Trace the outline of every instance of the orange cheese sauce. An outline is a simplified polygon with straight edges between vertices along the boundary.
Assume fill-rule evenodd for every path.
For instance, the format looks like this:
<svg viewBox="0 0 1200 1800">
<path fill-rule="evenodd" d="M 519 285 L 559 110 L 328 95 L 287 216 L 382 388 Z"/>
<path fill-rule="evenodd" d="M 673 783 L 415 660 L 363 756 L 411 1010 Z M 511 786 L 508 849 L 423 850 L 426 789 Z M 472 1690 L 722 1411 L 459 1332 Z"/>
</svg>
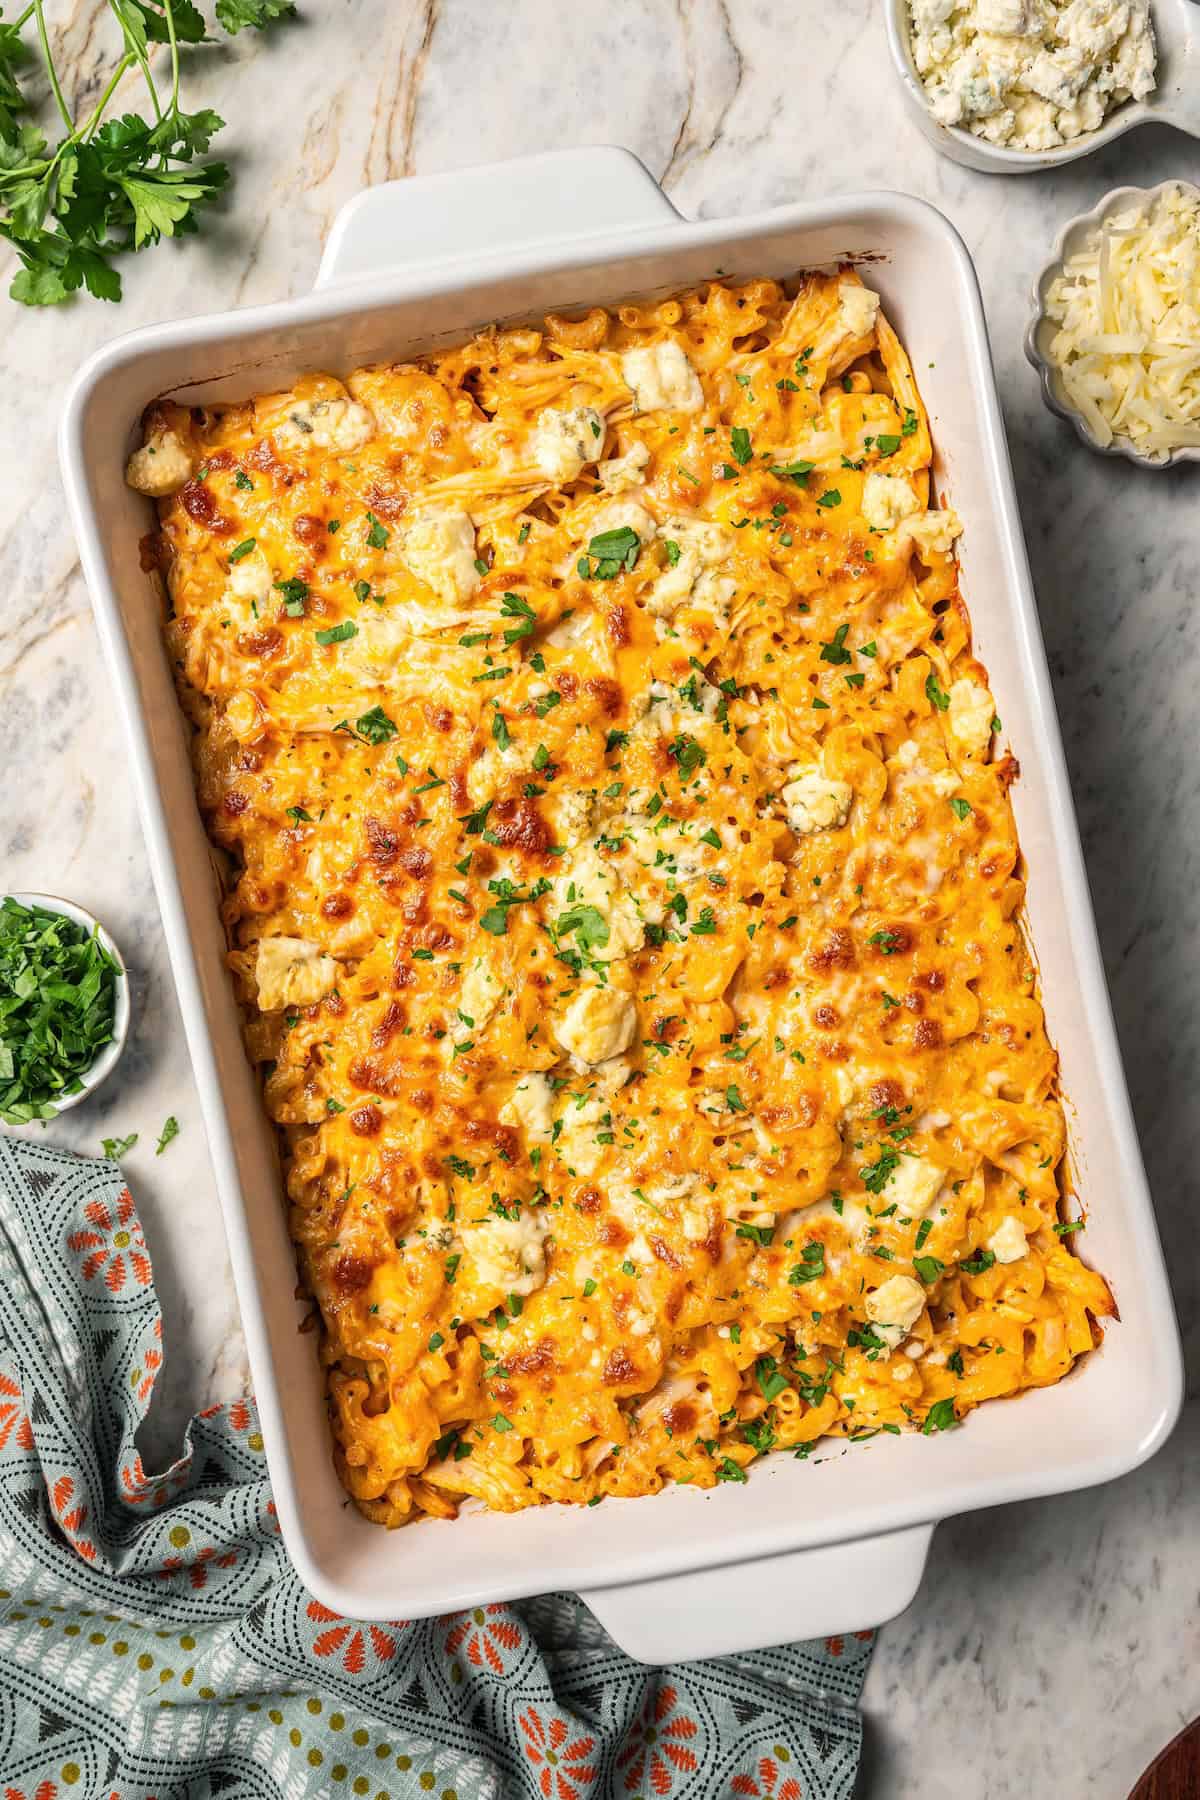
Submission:
<svg viewBox="0 0 1200 1800">
<path fill-rule="evenodd" d="M 947 1429 L 981 1401 L 1058 1380 L 1094 1342 L 1111 1296 L 1062 1231 L 1064 1120 L 1032 965 L 1018 922 L 1024 884 L 1007 789 L 1015 778 L 957 585 L 957 516 L 935 503 L 927 420 L 906 355 L 871 292 L 845 271 L 702 287 L 671 299 L 485 333 L 454 350 L 205 411 L 156 406 L 129 478 L 159 498 L 160 525 L 145 550 L 166 576 L 166 642 L 192 729 L 199 805 L 229 871 L 224 913 L 247 1038 L 280 1139 L 299 1268 L 319 1310 L 337 1469 L 363 1511 L 390 1525 L 453 1512 L 468 1495 L 500 1509 L 742 1479 L 758 1455 L 883 1430 Z"/>
</svg>

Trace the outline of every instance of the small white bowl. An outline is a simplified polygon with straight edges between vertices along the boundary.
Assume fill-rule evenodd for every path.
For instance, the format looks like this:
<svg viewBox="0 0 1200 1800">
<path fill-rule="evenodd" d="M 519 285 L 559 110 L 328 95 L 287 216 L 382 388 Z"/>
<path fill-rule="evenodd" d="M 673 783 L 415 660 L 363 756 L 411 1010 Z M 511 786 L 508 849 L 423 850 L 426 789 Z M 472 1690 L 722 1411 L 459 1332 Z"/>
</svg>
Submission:
<svg viewBox="0 0 1200 1800">
<path fill-rule="evenodd" d="M 1200 138 L 1200 9 L 1194 0 L 1154 0 L 1151 11 L 1157 46 L 1156 88 L 1144 101 L 1129 101 L 1114 109 L 1099 128 L 1048 151 L 1019 150 L 993 145 L 965 129 L 940 125 L 933 117 L 912 56 L 908 0 L 883 0 L 889 49 L 911 117 L 927 139 L 944 155 L 978 172 L 1026 174 L 1054 168 L 1091 154 L 1140 124 L 1152 121 L 1171 125 Z"/>
<path fill-rule="evenodd" d="M 1038 374 L 1045 403 L 1052 412 L 1073 426 L 1082 443 L 1099 454 L 1122 457 L 1148 470 L 1160 471 L 1182 462 L 1200 460 L 1200 446 L 1182 446 L 1156 459 L 1136 447 L 1130 439 L 1116 435 L 1108 445 L 1097 441 L 1083 415 L 1067 393 L 1059 366 L 1050 359 L 1049 343 L 1058 327 L 1046 316 L 1048 291 L 1069 257 L 1082 250 L 1108 217 L 1140 205 L 1149 209 L 1163 192 L 1177 187 L 1200 200 L 1200 189 L 1183 180 L 1169 180 L 1151 188 L 1121 187 L 1106 194 L 1093 209 L 1070 220 L 1058 235 L 1051 260 L 1036 279 L 1033 290 L 1033 315 L 1024 339 L 1025 355 Z"/>
<path fill-rule="evenodd" d="M 77 904 L 58 896 L 36 892 L 12 892 L 8 897 L 25 906 L 36 906 L 61 914 L 89 931 L 96 930 L 101 945 L 115 959 L 120 971 L 116 987 L 112 1039 L 101 1051 L 87 1071 L 80 1076 L 80 1091 L 65 1096 L 55 1102 L 55 1116 L 82 1102 L 98 1089 L 115 1067 L 121 1055 L 128 1035 L 131 1013 L 130 982 L 124 959 L 111 936 L 96 917 Z"/>
</svg>

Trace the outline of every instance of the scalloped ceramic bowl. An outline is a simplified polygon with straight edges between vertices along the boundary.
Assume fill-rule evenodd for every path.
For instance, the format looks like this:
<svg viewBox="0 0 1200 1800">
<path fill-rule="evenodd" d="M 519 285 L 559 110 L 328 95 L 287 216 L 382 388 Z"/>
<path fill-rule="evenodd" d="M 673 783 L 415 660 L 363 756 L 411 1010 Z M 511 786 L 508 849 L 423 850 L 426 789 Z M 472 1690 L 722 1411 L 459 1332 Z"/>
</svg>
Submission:
<svg viewBox="0 0 1200 1800">
<path fill-rule="evenodd" d="M 1099 128 L 1046 152 L 997 147 L 962 128 L 942 126 L 933 116 L 912 55 L 909 22 L 909 0 L 884 0 L 884 14 L 890 52 L 910 116 L 924 136 L 944 155 L 980 172 L 1026 174 L 1054 168 L 1093 153 L 1143 122 L 1168 123 L 1194 137 L 1200 137 L 1200 3 L 1196 0 L 1154 0 L 1151 10 L 1158 52 L 1155 90 L 1143 101 L 1128 101 L 1114 109 Z"/>
<path fill-rule="evenodd" d="M 38 906 L 65 917 L 89 931 L 95 930 L 102 946 L 116 962 L 121 972 L 116 988 L 112 1037 L 82 1076 L 80 1091 L 63 1096 L 55 1103 L 57 1116 L 89 1098 L 109 1076 L 118 1063 L 127 1039 L 131 1015 L 130 985 L 125 960 L 110 934 L 94 915 L 78 904 L 59 896 L 40 892 L 21 891 L 10 893 L 6 896 L 27 907 Z"/>
<path fill-rule="evenodd" d="M 1170 180 L 1148 188 L 1126 186 L 1109 191 L 1092 210 L 1072 218 L 1059 233 L 1052 257 L 1035 281 L 1033 292 L 1033 315 L 1024 340 L 1026 357 L 1038 373 L 1045 403 L 1052 412 L 1073 426 L 1081 441 L 1090 449 L 1102 455 L 1122 457 L 1148 470 L 1161 471 L 1181 462 L 1200 460 L 1200 446 L 1182 446 L 1157 459 L 1138 449 L 1129 438 L 1117 436 L 1107 445 L 1097 441 L 1076 404 L 1068 396 L 1059 367 L 1050 358 L 1050 342 L 1057 328 L 1046 316 L 1047 297 L 1052 283 L 1061 273 L 1066 259 L 1080 251 L 1107 218 L 1141 203 L 1149 209 L 1161 194 L 1176 186 L 1200 200 L 1200 188 L 1184 180 Z"/>
</svg>

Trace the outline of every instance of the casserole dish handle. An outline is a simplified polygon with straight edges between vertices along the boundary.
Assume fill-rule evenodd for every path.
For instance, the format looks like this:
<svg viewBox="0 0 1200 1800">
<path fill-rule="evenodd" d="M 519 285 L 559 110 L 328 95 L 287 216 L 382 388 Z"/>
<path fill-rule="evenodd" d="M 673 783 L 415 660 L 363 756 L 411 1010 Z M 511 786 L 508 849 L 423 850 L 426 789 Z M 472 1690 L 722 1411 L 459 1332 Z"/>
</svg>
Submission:
<svg viewBox="0 0 1200 1800">
<path fill-rule="evenodd" d="M 649 1664 L 665 1664 L 759 1649 L 795 1640 L 868 1630 L 896 1616 L 910 1604 L 920 1586 L 934 1526 L 926 1524 L 859 1540 L 618 1587 L 584 1591 L 580 1596 L 618 1645 L 634 1658 Z"/>
<path fill-rule="evenodd" d="M 315 285 L 319 289 L 357 277 L 375 276 L 405 264 L 429 265 L 553 245 L 612 232 L 626 233 L 658 228 L 681 217 L 634 154 L 615 145 L 550 151 L 487 166 L 388 182 L 364 190 L 340 210 L 327 241 Z"/>
</svg>

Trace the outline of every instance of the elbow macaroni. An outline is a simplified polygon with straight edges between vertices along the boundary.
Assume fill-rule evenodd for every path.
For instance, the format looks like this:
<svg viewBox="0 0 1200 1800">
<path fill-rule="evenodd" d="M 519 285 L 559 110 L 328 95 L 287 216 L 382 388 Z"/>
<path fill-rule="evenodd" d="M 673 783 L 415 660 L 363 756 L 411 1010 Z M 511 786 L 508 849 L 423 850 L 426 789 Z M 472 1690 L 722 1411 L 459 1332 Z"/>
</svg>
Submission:
<svg viewBox="0 0 1200 1800">
<path fill-rule="evenodd" d="M 318 1300 L 338 1471 L 360 1508 L 388 1525 L 454 1513 L 465 1496 L 502 1509 L 734 1480 L 773 1446 L 805 1453 L 819 1437 L 946 1424 L 990 1397 L 1057 1380 L 1094 1343 L 1109 1291 L 1058 1232 L 1065 1133 L 1055 1067 L 1018 918 L 1024 886 L 1007 791 L 1017 765 L 995 752 L 992 704 L 957 584 L 954 516 L 931 507 L 929 431 L 910 367 L 875 295 L 849 271 L 714 284 L 675 297 L 491 332 L 438 354 L 211 410 L 156 405 L 129 478 L 160 498 L 151 549 L 169 589 L 166 637 L 194 734 L 197 792 L 212 840 L 229 856 L 228 956 L 281 1148 L 302 1279 Z"/>
</svg>

